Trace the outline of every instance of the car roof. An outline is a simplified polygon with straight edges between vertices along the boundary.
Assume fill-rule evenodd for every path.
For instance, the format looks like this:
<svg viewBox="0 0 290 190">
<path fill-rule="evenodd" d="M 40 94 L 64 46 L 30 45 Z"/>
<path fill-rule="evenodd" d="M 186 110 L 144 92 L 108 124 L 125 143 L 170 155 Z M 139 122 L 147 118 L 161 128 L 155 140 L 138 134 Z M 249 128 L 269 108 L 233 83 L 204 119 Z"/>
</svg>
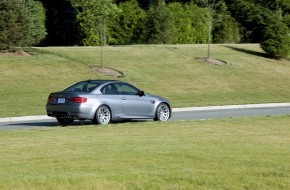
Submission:
<svg viewBox="0 0 290 190">
<path fill-rule="evenodd" d="M 113 80 L 94 80 L 88 79 L 90 80 L 81 81 L 77 83 L 87 82 L 89 83 L 92 82 L 96 82 L 102 84 L 110 82 L 121 82 L 123 81 Z"/>
</svg>

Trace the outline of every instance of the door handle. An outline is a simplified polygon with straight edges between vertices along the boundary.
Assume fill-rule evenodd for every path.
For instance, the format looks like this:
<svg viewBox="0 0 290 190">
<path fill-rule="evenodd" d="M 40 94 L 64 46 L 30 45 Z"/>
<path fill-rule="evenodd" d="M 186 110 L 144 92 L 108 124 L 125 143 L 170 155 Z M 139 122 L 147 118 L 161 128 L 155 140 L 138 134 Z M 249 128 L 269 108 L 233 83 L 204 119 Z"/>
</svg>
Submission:
<svg viewBox="0 0 290 190">
<path fill-rule="evenodd" d="M 122 100 L 126 100 L 126 98 L 124 97 L 121 98 Z"/>
</svg>

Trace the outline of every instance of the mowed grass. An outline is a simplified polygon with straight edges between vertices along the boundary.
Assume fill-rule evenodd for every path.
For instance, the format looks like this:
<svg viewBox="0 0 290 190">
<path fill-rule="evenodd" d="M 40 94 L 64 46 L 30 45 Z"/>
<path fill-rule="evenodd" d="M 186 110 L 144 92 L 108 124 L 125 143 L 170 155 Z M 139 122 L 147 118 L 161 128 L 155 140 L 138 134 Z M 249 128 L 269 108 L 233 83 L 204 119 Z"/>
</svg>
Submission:
<svg viewBox="0 0 290 190">
<path fill-rule="evenodd" d="M 228 45 L 211 45 L 211 57 L 225 61 L 227 65 L 212 65 L 196 60 L 207 55 L 207 45 L 147 45 L 103 47 L 103 66 L 122 71 L 126 77 L 120 78 L 95 73 L 90 70 L 90 66 L 100 66 L 100 47 L 56 47 L 34 48 L 30 49 L 31 56 L 15 56 L 0 54 L 0 94 L 1 98 L 0 117 L 45 114 L 45 105 L 49 93 L 61 90 L 72 84 L 81 80 L 92 79 L 120 79 L 132 83 L 146 92 L 166 97 L 172 102 L 173 107 L 180 107 L 235 104 L 267 103 L 280 102 L 289 102 L 290 85 L 290 62 L 286 60 L 276 60 L 267 58 L 258 44 L 243 44 L 237 45 L 232 44 Z"/>
<path fill-rule="evenodd" d="M 115 124 L 111 124 L 104 127 L 94 125 L 32 129 L 11 131 L 0 131 L 0 189 L 28 189 L 32 190 L 51 189 L 134 189 L 258 189 L 290 189 L 290 116 L 285 116 L 221 119 L 201 121 L 167 122 L 146 122 Z"/>
</svg>

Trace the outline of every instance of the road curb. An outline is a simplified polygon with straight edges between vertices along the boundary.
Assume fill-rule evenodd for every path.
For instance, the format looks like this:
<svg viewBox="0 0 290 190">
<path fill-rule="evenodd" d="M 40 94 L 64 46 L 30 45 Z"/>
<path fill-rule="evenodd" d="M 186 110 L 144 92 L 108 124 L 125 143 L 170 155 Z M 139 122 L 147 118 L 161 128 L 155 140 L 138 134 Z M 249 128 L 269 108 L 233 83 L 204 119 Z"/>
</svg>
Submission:
<svg viewBox="0 0 290 190">
<path fill-rule="evenodd" d="M 54 119 L 54 118 L 46 116 L 47 115 L 40 115 L 38 116 L 28 116 L 14 117 L 0 118 L 0 123 L 2 122 L 6 122 L 21 121 L 25 121 L 40 120 L 45 120 Z"/>
<path fill-rule="evenodd" d="M 283 107 L 290 106 L 290 103 L 271 103 L 267 104 L 255 104 L 235 105 L 217 106 L 197 107 L 193 107 L 177 108 L 173 108 L 172 111 L 175 112 L 195 111 L 199 111 L 216 110 L 236 109 L 241 109 L 258 108 L 277 107 Z M 38 116 L 28 116 L 14 117 L 0 118 L 0 123 L 3 122 L 23 121 L 42 120 L 52 120 L 55 118 L 49 117 L 46 115 L 40 115 Z"/>
<path fill-rule="evenodd" d="M 234 109 L 238 109 L 255 108 L 259 108 L 276 107 L 283 107 L 290 106 L 290 103 L 270 103 L 268 104 L 251 104 L 239 105 L 235 105 L 217 106 L 200 107 L 196 107 L 178 108 L 172 108 L 173 112 L 194 111 L 200 111 L 215 110 L 219 110 Z"/>
</svg>

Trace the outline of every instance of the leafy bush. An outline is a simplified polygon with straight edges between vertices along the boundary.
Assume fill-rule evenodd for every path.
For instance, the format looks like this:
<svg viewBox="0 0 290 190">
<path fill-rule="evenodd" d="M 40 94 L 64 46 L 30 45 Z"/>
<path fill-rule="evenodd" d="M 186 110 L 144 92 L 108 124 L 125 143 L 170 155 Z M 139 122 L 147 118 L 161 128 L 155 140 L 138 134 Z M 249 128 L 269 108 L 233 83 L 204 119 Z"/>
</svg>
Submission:
<svg viewBox="0 0 290 190">
<path fill-rule="evenodd" d="M 165 3 L 158 3 L 157 5 L 153 5 L 150 9 L 147 14 L 147 24 L 146 22 L 147 30 L 147 38 L 146 42 L 152 44 L 162 44 L 171 43 L 171 34 L 173 25 L 172 18 L 173 15 Z"/>
<path fill-rule="evenodd" d="M 144 34 L 145 29 L 145 25 L 146 15 L 145 11 L 139 7 L 138 2 L 135 0 L 130 0 L 132 1 L 127 1 L 119 4 L 119 9 L 121 10 L 115 20 L 112 21 L 110 25 L 111 29 L 111 34 L 109 40 L 109 44 L 123 45 L 128 44 L 141 43 L 143 42 L 142 38 Z"/>
<path fill-rule="evenodd" d="M 43 7 L 41 3 L 32 0 L 28 0 L 24 2 L 20 1 L 19 3 L 14 3 L 7 1 L 1 1 L 0 4 L 0 49 L 10 49 L 14 47 L 21 46 L 30 46 L 35 45 L 45 38 L 46 34 L 45 21 L 45 12 Z"/>
<path fill-rule="evenodd" d="M 264 31 L 263 39 L 261 43 L 261 46 L 264 51 L 271 56 L 277 58 L 285 58 L 287 57 L 289 53 L 290 43 L 290 37 L 289 35 L 290 33 L 288 28 L 285 24 L 281 22 L 277 22 L 266 27 Z"/>
<path fill-rule="evenodd" d="M 236 21 L 240 23 L 245 29 L 243 32 L 242 41 L 245 42 L 256 43 L 260 43 L 262 39 L 263 33 L 264 28 L 269 25 L 269 24 L 274 23 L 279 19 L 278 16 L 275 11 L 272 11 L 261 4 L 258 4 L 253 1 L 237 0 L 232 0 L 232 2 L 228 6 L 232 16 L 236 19 Z"/>
<path fill-rule="evenodd" d="M 206 21 L 205 14 L 206 16 L 205 10 L 192 3 L 188 4 L 183 4 L 175 2 L 176 3 L 170 3 L 168 6 L 173 15 L 172 19 L 174 24 L 172 30 L 172 43 L 177 44 L 187 44 L 206 43 L 207 37 L 207 26 L 205 25 Z"/>
<path fill-rule="evenodd" d="M 217 4 L 216 9 L 216 22 L 213 26 L 213 42 L 216 43 L 239 43 L 241 39 L 240 31 L 240 27 L 238 23 L 231 15 L 225 2 L 221 1 Z"/>
<path fill-rule="evenodd" d="M 29 11 L 29 15 L 30 19 L 29 18 L 30 23 L 28 39 L 28 45 L 35 45 L 41 42 L 45 37 L 47 33 L 46 32 L 45 21 L 46 19 L 45 10 L 42 4 L 38 1 L 28 0 L 27 2 L 26 0 L 26 5 Z"/>
<path fill-rule="evenodd" d="M 283 20 L 285 24 L 289 27 L 290 27 L 290 14 L 286 14 L 285 16 L 284 14 Z"/>
<path fill-rule="evenodd" d="M 239 24 L 231 17 L 226 17 L 224 21 L 215 25 L 214 24 L 213 35 L 213 42 L 216 43 L 239 43 L 241 39 L 240 32 Z"/>
<path fill-rule="evenodd" d="M 110 31 L 108 27 L 110 22 L 114 19 L 119 10 L 116 4 L 111 0 L 85 0 L 87 1 L 79 0 L 72 0 L 71 2 L 73 7 L 78 11 L 77 20 L 79 23 L 82 37 L 82 41 L 83 45 L 92 46 L 103 44 L 106 45 L 106 38 L 110 35 Z"/>
</svg>

